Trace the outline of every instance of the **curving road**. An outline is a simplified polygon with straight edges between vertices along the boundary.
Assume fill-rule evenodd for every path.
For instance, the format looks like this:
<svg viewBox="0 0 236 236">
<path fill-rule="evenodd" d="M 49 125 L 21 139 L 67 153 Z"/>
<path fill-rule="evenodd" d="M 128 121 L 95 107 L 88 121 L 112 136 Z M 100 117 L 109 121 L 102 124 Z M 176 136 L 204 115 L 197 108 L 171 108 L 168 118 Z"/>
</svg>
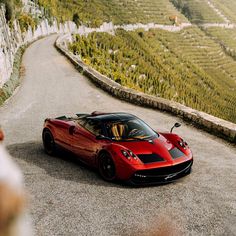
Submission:
<svg viewBox="0 0 236 236">
<path fill-rule="evenodd" d="M 236 148 L 225 142 L 193 127 L 173 116 L 153 110 L 140 107 L 115 99 L 96 87 L 87 79 L 78 73 L 74 68 L 53 46 L 56 36 L 52 36 L 36 42 L 29 47 L 23 57 L 23 65 L 25 69 L 22 84 L 14 96 L 0 108 L 0 120 L 6 136 L 6 145 L 16 161 L 23 170 L 26 184 L 31 200 L 31 211 L 37 235 L 142 235 L 147 229 L 171 222 L 170 226 L 174 231 L 174 235 L 178 230 L 185 235 L 236 235 Z M 176 132 L 184 137 L 189 143 L 194 153 L 195 161 L 192 174 L 175 183 L 159 186 L 144 188 L 133 188 L 125 187 L 120 184 L 112 184 L 102 181 L 96 173 L 82 165 L 67 154 L 62 152 L 59 157 L 52 158 L 44 154 L 41 142 L 41 133 L 43 121 L 46 117 L 51 117 L 79 112 L 91 112 L 95 110 L 131 112 L 139 116 L 156 128 L 162 130 L 168 130 L 174 122 L 179 121 L 184 124 Z"/>
</svg>

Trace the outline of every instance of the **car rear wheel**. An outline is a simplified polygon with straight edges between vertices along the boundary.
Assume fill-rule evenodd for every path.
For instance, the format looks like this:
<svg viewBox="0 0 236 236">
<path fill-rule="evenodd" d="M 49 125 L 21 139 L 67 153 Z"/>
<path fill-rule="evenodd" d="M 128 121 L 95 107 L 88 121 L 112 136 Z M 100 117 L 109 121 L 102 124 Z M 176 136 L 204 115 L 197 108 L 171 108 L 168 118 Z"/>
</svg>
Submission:
<svg viewBox="0 0 236 236">
<path fill-rule="evenodd" d="M 99 162 L 98 164 L 99 172 L 103 179 L 110 182 L 111 181 L 113 181 L 115 179 L 116 175 L 115 165 L 113 160 L 111 156 L 107 153 L 102 153 L 99 157 Z"/>
<path fill-rule="evenodd" d="M 47 129 L 46 128 L 43 132 L 42 139 L 43 137 L 43 143 L 45 152 L 50 155 L 54 155 L 56 150 L 55 145 L 54 138 L 51 132 Z"/>
</svg>

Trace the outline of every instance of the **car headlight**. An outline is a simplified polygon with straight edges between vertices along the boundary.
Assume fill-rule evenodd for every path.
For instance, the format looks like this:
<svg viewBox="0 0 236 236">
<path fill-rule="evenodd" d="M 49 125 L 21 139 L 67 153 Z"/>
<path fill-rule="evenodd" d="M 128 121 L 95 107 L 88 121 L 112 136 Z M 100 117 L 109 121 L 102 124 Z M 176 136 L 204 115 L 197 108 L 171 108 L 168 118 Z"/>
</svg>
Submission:
<svg viewBox="0 0 236 236">
<path fill-rule="evenodd" d="M 132 151 L 128 150 L 121 150 L 121 152 L 123 155 L 125 157 L 129 160 L 132 158 L 136 160 L 137 160 L 137 157 Z"/>
<path fill-rule="evenodd" d="M 188 147 L 187 141 L 186 143 L 182 138 L 179 142 L 178 140 L 178 143 L 182 148 L 187 149 Z"/>
<path fill-rule="evenodd" d="M 121 150 L 121 152 L 123 155 L 125 157 L 130 160 L 131 158 L 131 157 L 128 152 L 129 151 L 124 150 Z"/>
</svg>

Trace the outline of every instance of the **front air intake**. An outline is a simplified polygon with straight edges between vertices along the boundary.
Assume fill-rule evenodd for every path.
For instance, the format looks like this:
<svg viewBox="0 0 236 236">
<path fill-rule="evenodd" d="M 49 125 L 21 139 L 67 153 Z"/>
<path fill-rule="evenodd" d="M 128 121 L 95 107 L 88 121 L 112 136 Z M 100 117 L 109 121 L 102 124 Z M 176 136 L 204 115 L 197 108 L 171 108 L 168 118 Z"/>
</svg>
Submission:
<svg viewBox="0 0 236 236">
<path fill-rule="evenodd" d="M 171 149 L 169 152 L 172 158 L 172 159 L 176 159 L 185 155 L 184 153 L 179 150 L 179 149 L 175 147 L 176 148 Z"/>
<path fill-rule="evenodd" d="M 161 162 L 165 160 L 160 156 L 158 154 L 152 153 L 150 154 L 141 154 L 137 155 L 140 160 L 145 164 L 157 162 Z"/>
</svg>

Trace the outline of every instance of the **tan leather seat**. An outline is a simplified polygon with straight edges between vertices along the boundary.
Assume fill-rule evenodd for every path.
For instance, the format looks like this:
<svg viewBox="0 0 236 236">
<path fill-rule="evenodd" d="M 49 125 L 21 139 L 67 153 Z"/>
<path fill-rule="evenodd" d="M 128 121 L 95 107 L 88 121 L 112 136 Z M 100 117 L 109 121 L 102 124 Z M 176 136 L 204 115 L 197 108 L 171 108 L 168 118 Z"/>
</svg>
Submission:
<svg viewBox="0 0 236 236">
<path fill-rule="evenodd" d="M 116 140 L 120 140 L 124 134 L 125 129 L 124 125 L 120 124 L 113 124 L 112 129 L 111 127 L 112 133 L 113 137 L 114 136 Z"/>
</svg>

